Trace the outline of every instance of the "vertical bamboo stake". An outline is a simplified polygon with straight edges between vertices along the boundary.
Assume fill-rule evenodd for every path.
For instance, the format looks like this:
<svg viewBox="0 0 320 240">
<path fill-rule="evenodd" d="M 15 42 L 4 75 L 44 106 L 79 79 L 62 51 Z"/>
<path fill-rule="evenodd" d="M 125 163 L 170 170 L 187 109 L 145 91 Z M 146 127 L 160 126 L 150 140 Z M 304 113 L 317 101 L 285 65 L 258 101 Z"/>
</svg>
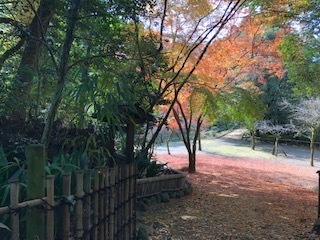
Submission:
<svg viewBox="0 0 320 240">
<path fill-rule="evenodd" d="M 124 181 L 125 179 L 124 186 L 124 206 L 125 226 L 124 231 L 125 229 L 125 234 L 124 239 L 130 239 L 130 233 L 129 235 L 130 230 L 129 226 L 130 222 L 129 207 L 129 182 L 130 184 L 129 177 L 129 169 L 130 165 L 129 164 L 125 164 L 127 165 L 124 165 Z"/>
<path fill-rule="evenodd" d="M 99 187 L 99 169 L 95 169 L 94 176 L 94 194 L 93 205 L 94 203 L 93 210 L 93 223 L 94 227 L 93 232 L 93 238 L 94 240 L 98 239 L 98 220 L 99 212 L 98 214 L 99 208 L 99 197 L 98 193 Z"/>
<path fill-rule="evenodd" d="M 48 202 L 47 209 L 47 230 L 46 239 L 49 240 L 53 240 L 54 238 L 54 212 L 52 208 L 54 205 L 54 177 L 53 175 L 49 175 L 48 177 L 47 175 L 47 204 Z"/>
<path fill-rule="evenodd" d="M 45 197 L 45 149 L 44 145 L 38 144 L 31 144 L 26 150 L 26 154 L 28 170 L 27 186 L 27 200 L 35 199 L 39 199 Z M 27 239 L 32 239 L 36 238 L 41 240 L 45 240 L 45 215 L 43 210 L 39 208 L 28 208 L 27 211 L 26 223 L 27 223 L 26 229 L 27 233 Z"/>
<path fill-rule="evenodd" d="M 124 163 L 121 167 L 121 202 L 122 202 L 120 210 L 121 210 L 121 213 L 120 213 L 122 217 L 121 222 L 121 230 L 122 228 L 121 235 L 121 239 L 125 239 L 125 234 L 126 230 L 125 226 L 126 222 L 126 216 L 127 218 L 125 211 L 125 166 Z"/>
<path fill-rule="evenodd" d="M 120 225 L 119 220 L 119 206 L 121 205 L 119 195 L 120 188 L 119 181 L 119 166 L 116 166 L 115 173 L 115 207 L 115 215 L 114 213 L 115 221 L 114 229 L 115 235 L 115 239 L 118 239 L 119 237 L 119 233 L 118 229 Z"/>
<path fill-rule="evenodd" d="M 134 163 L 133 168 L 133 191 L 132 189 L 133 195 L 133 210 L 132 208 L 134 222 L 133 225 L 134 236 L 133 239 L 137 238 L 136 237 L 136 213 L 137 197 L 136 193 L 137 187 L 137 167 Z"/>
<path fill-rule="evenodd" d="M 121 169 L 121 165 L 119 165 L 117 169 L 117 181 L 116 186 L 117 184 L 116 192 L 117 190 L 116 200 L 117 204 L 116 215 L 117 222 L 116 220 L 116 234 L 118 239 L 120 240 L 122 239 L 121 237 L 122 219 L 123 215 L 121 213 L 122 200 L 121 196 L 122 190 L 122 182 Z"/>
<path fill-rule="evenodd" d="M 134 164 L 131 164 L 130 167 L 130 176 L 129 194 L 130 202 L 129 206 L 130 222 L 130 239 L 134 239 L 134 220 L 135 222 L 134 215 L 134 195 L 135 197 L 134 192 Z"/>
<path fill-rule="evenodd" d="M 65 240 L 69 240 L 70 238 L 70 212 L 69 205 L 66 204 L 62 206 L 62 239 Z M 62 189 L 64 197 L 69 197 L 71 193 L 71 174 L 69 173 L 67 173 L 63 175 L 63 189 Z"/>
<path fill-rule="evenodd" d="M 115 168 L 111 168 L 110 171 L 110 184 L 111 188 L 110 209 L 110 213 L 109 211 L 110 217 L 110 224 L 109 229 L 110 233 L 109 234 L 110 240 L 114 240 L 115 228 Z"/>
<path fill-rule="evenodd" d="M 99 224 L 100 232 L 99 230 L 100 235 L 100 239 L 105 239 L 104 235 L 105 235 L 104 229 L 105 231 L 104 224 L 104 201 L 105 193 L 102 191 L 100 191 L 99 196 Z M 102 190 L 104 189 L 104 182 L 105 182 L 104 178 L 105 176 L 103 168 L 100 168 L 100 180 L 99 178 L 100 184 L 99 189 Z"/>
<path fill-rule="evenodd" d="M 10 181 L 10 207 L 11 209 L 15 209 L 18 207 L 19 201 L 19 183 L 17 179 Z M 19 213 L 17 212 L 11 214 L 11 240 L 19 240 Z"/>
<path fill-rule="evenodd" d="M 85 203 L 85 218 L 84 229 L 86 234 L 85 239 L 88 240 L 90 239 L 90 233 L 89 235 L 90 227 L 90 223 L 91 201 L 91 194 L 90 196 L 91 188 L 91 170 L 87 170 L 86 173 L 86 191 L 87 197 Z"/>
<path fill-rule="evenodd" d="M 76 196 L 78 199 L 77 198 L 76 209 L 76 235 L 77 239 L 82 239 L 83 233 L 83 209 L 82 198 L 84 194 L 83 191 L 83 171 L 77 171 L 76 176 Z"/>
<path fill-rule="evenodd" d="M 106 233 L 105 238 L 108 239 L 109 231 L 108 224 L 109 226 L 109 221 L 110 219 L 108 213 L 109 215 L 109 197 L 110 199 L 109 188 L 110 184 L 109 177 L 109 168 L 105 167 L 103 167 L 103 171 L 105 176 L 104 179 L 104 185 L 106 189 L 105 194 L 105 199 L 104 204 L 105 208 L 104 215 L 104 220 L 105 235 Z"/>
</svg>

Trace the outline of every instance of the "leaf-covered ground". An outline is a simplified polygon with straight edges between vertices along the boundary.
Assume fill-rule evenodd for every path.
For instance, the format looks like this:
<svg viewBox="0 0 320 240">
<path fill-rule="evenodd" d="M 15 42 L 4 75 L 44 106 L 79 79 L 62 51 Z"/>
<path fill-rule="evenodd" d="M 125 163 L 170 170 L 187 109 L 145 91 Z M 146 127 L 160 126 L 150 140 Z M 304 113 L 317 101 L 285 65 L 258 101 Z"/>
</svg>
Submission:
<svg viewBox="0 0 320 240">
<path fill-rule="evenodd" d="M 316 168 L 312 168 L 307 165 L 293 164 L 288 161 L 281 162 L 281 158 L 272 159 L 249 157 L 231 157 L 215 154 L 201 152 L 197 158 L 197 173 L 187 175 L 188 180 L 192 183 L 194 190 L 192 195 L 179 199 L 173 199 L 168 203 L 162 203 L 151 208 L 146 212 L 138 212 L 138 220 L 148 226 L 150 239 L 188 239 L 193 240 L 212 239 L 319 239 L 311 231 L 317 217 L 318 194 L 316 190 L 317 182 Z M 164 162 L 168 162 L 171 167 L 178 169 L 187 166 L 188 159 L 186 153 L 174 153 L 170 156 L 164 152 L 159 152 L 156 157 Z"/>
</svg>

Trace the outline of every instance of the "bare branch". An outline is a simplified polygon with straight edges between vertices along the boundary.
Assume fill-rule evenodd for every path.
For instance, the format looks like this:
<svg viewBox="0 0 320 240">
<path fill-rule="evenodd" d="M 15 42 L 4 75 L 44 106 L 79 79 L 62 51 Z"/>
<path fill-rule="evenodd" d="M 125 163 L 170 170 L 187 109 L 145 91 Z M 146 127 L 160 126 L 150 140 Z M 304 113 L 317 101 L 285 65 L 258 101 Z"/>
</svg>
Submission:
<svg viewBox="0 0 320 240">
<path fill-rule="evenodd" d="M 164 5 L 163 14 L 161 19 L 160 32 L 160 44 L 158 49 L 159 53 L 163 48 L 163 38 L 164 24 L 166 16 L 167 9 L 168 5 L 168 0 L 164 0 Z"/>
</svg>

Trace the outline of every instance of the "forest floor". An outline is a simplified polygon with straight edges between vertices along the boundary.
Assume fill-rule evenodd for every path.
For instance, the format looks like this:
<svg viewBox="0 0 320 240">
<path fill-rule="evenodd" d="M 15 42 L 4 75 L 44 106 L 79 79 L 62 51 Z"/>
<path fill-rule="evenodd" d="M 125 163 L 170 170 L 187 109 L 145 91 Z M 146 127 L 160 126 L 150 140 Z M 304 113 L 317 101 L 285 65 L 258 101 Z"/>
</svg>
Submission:
<svg viewBox="0 0 320 240">
<path fill-rule="evenodd" d="M 196 166 L 197 173 L 193 174 L 185 173 L 189 182 L 193 184 L 193 194 L 179 199 L 171 199 L 169 203 L 162 203 L 152 207 L 146 212 L 138 212 L 138 222 L 148 226 L 150 239 L 192 240 L 213 239 L 241 239 L 245 240 L 256 239 L 320 239 L 315 235 L 311 233 L 313 226 L 317 219 L 318 204 L 317 193 L 318 176 L 316 172 L 320 165 L 316 154 L 316 167 L 309 166 L 308 151 L 307 147 L 289 146 L 282 146 L 288 157 L 281 153 L 276 157 L 270 154 L 273 145 L 259 142 L 255 151 L 250 149 L 250 143 L 240 139 L 241 132 L 237 130 L 221 138 L 203 141 L 202 151 L 198 151 Z M 157 147 L 156 158 L 163 162 L 167 162 L 170 167 L 178 170 L 184 168 L 188 165 L 188 158 L 185 148 L 179 143 L 174 143 L 169 156 L 164 146 Z"/>
</svg>

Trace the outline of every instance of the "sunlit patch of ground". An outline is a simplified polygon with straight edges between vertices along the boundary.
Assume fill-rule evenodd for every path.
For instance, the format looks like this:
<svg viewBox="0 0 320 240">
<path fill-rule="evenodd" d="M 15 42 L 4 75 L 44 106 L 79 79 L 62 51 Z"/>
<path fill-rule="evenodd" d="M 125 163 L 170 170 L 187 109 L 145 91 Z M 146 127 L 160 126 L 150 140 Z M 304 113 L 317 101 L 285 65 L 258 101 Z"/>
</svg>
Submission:
<svg viewBox="0 0 320 240">
<path fill-rule="evenodd" d="M 250 146 L 246 147 L 235 145 L 223 146 L 221 152 L 214 147 L 210 150 L 203 141 L 205 151 L 198 154 L 196 165 L 197 171 L 194 175 L 186 173 L 188 180 L 194 185 L 194 194 L 180 199 L 172 199 L 169 203 L 157 205 L 146 213 L 140 213 L 139 219 L 152 226 L 151 239 L 188 239 L 192 240 L 213 239 L 319 239 L 310 233 L 317 217 L 317 198 L 318 194 L 316 190 L 318 181 L 317 168 L 310 167 L 307 159 L 293 159 L 281 157 L 264 157 L 254 154 L 248 150 Z M 175 169 L 185 168 L 188 164 L 188 158 L 185 150 L 177 145 L 172 150 L 172 154 L 168 155 L 165 148 L 157 152 L 156 157 Z M 238 157 L 229 153 L 238 153 Z M 242 155 L 246 150 L 248 155 Z M 262 154 L 270 154 L 266 152 Z"/>
</svg>

